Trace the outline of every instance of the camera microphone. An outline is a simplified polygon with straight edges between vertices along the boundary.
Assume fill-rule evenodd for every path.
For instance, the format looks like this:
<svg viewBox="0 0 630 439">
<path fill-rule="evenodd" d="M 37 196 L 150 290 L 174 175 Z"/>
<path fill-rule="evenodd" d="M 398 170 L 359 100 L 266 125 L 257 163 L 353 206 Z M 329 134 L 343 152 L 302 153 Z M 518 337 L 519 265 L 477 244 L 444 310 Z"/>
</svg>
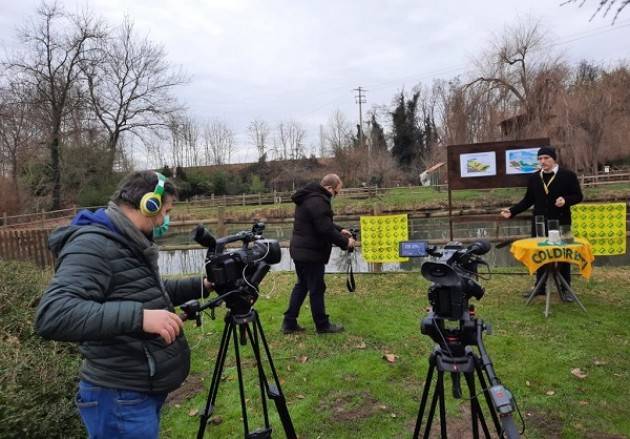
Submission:
<svg viewBox="0 0 630 439">
<path fill-rule="evenodd" d="M 213 249 L 216 247 L 216 240 L 208 230 L 201 224 L 200 224 L 195 227 L 192 233 L 192 239 L 199 244 L 206 248 Z"/>
<path fill-rule="evenodd" d="M 479 256 L 479 255 L 483 255 L 489 252 L 491 248 L 489 241 L 485 240 L 478 240 L 471 244 L 467 249 L 468 252 Z"/>
</svg>

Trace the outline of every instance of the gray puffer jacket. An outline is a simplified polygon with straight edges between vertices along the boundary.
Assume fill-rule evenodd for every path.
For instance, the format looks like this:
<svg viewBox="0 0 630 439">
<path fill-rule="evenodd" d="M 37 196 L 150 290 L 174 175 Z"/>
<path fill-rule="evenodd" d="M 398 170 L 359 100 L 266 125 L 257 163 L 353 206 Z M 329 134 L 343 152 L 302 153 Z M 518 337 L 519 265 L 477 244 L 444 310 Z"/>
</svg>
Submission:
<svg viewBox="0 0 630 439">
<path fill-rule="evenodd" d="M 36 331 L 43 337 L 56 340 L 80 342 L 80 351 L 84 359 L 80 373 L 81 378 L 100 386 L 152 393 L 168 392 L 177 388 L 190 372 L 189 348 L 183 332 L 168 346 L 161 337 L 142 331 L 144 309 L 167 309 L 174 312 L 174 307 L 200 295 L 201 278 L 161 281 L 159 274 L 142 252 L 129 238 L 97 225 L 64 227 L 52 233 L 49 246 L 58 257 L 56 272 L 39 304 L 36 319 Z"/>
</svg>

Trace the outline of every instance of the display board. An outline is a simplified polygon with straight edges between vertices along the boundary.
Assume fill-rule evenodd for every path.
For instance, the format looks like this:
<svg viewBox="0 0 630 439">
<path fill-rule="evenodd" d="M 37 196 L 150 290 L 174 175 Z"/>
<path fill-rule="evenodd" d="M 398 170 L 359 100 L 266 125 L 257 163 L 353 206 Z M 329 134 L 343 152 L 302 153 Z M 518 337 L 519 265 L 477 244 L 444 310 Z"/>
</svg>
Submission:
<svg viewBox="0 0 630 439">
<path fill-rule="evenodd" d="M 405 262 L 409 258 L 402 258 L 398 256 L 399 248 L 399 241 L 408 241 L 408 219 L 406 214 L 395 215 L 361 216 L 360 220 L 361 234 L 361 247 L 362 255 L 367 262 L 375 263 L 394 262 Z"/>
<path fill-rule="evenodd" d="M 626 203 L 620 202 L 618 203 L 603 203 L 599 204 L 587 203 L 578 204 L 571 207 L 572 215 L 572 232 L 574 236 L 587 239 L 592 245 L 594 255 L 622 255 L 626 253 L 627 234 L 626 211 Z"/>
<path fill-rule="evenodd" d="M 480 189 L 506 187 L 523 187 L 527 185 L 528 175 L 538 169 L 537 156 L 538 149 L 543 146 L 549 146 L 549 138 L 529 139 L 457 145 L 447 145 L 448 181 L 449 189 L 453 190 L 464 189 Z"/>
</svg>

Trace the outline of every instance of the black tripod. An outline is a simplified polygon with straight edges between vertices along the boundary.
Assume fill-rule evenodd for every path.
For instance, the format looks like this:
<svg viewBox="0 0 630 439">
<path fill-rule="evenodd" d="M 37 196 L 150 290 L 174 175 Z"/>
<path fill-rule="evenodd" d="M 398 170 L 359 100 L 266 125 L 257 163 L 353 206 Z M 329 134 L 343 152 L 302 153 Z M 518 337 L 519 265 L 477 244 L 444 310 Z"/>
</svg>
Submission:
<svg viewBox="0 0 630 439">
<path fill-rule="evenodd" d="M 429 394 L 433 381 L 434 372 L 437 368 L 437 381 L 432 397 L 423 438 L 429 438 L 436 407 L 439 401 L 440 434 L 442 438 L 447 438 L 447 431 L 444 384 L 444 372 L 450 372 L 453 384 L 453 396 L 457 399 L 462 397 L 460 382 L 461 374 L 464 375 L 470 395 L 471 423 L 473 438 L 479 438 L 479 428 L 480 424 L 486 438 L 490 438 L 490 432 L 478 398 L 475 381 L 475 372 L 480 384 L 487 407 L 498 435 L 509 439 L 520 438 L 512 417 L 514 403 L 510 392 L 502 385 L 494 372 L 492 363 L 485 350 L 481 337 L 484 326 L 482 321 L 472 318 L 463 327 L 470 330 L 476 330 L 476 344 L 479 348 L 480 356 L 476 355 L 466 343 L 471 334 L 457 334 L 458 331 L 448 331 L 446 337 L 442 337 L 445 348 L 437 345 L 429 358 L 429 367 L 423 390 L 413 438 L 418 438 L 421 429 Z M 443 327 L 443 320 L 431 316 L 423 322 L 423 333 L 426 329 L 424 325 L 430 325 L 440 332 Z M 492 386 L 488 389 L 488 380 Z M 484 370 L 489 380 L 484 376 Z"/>
<path fill-rule="evenodd" d="M 276 408 L 287 438 L 292 439 L 297 438 L 287 407 L 285 398 L 282 392 L 277 374 L 258 314 L 255 309 L 251 308 L 246 313 L 236 315 L 232 310 L 228 310 L 225 319 L 225 324 L 209 391 L 205 407 L 200 416 L 200 423 L 197 438 L 202 439 L 213 411 L 230 343 L 233 342 L 239 389 L 241 409 L 244 431 L 244 439 L 264 439 L 272 437 L 272 429 L 269 422 L 268 405 L 267 398 L 274 401 Z M 246 403 L 242 366 L 239 345 L 246 346 L 248 339 L 255 357 L 265 426 L 250 432 Z M 198 318 L 200 310 L 215 306 L 223 297 L 216 300 L 202 306 L 190 302 L 185 311 L 187 318 L 194 317 Z M 273 378 L 273 383 L 269 380 L 262 363 L 264 354 Z M 261 355 L 261 346 L 265 353 Z"/>
</svg>

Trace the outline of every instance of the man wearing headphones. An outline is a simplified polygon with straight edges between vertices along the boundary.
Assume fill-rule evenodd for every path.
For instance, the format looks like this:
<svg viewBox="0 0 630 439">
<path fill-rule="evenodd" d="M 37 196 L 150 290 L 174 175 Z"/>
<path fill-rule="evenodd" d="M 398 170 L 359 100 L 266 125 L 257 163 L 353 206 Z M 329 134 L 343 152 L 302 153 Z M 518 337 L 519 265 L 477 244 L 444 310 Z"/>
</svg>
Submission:
<svg viewBox="0 0 630 439">
<path fill-rule="evenodd" d="M 158 438 L 159 434 L 159 413 L 168 392 L 178 388 L 188 375 L 190 366 L 190 351 L 182 329 L 183 323 L 175 312 L 175 306 L 208 293 L 211 286 L 208 281 L 199 277 L 176 280 L 161 280 L 158 268 L 158 248 L 153 239 L 167 230 L 176 189 L 163 175 L 150 171 L 134 172 L 123 180 L 105 210 L 79 212 L 70 225 L 56 230 L 50 235 L 49 246 L 57 258 L 56 271 L 38 306 L 35 325 L 38 333 L 45 338 L 61 341 L 79 342 L 83 361 L 81 366 L 79 388 L 76 400 L 81 416 L 90 437 Z"/>
</svg>

